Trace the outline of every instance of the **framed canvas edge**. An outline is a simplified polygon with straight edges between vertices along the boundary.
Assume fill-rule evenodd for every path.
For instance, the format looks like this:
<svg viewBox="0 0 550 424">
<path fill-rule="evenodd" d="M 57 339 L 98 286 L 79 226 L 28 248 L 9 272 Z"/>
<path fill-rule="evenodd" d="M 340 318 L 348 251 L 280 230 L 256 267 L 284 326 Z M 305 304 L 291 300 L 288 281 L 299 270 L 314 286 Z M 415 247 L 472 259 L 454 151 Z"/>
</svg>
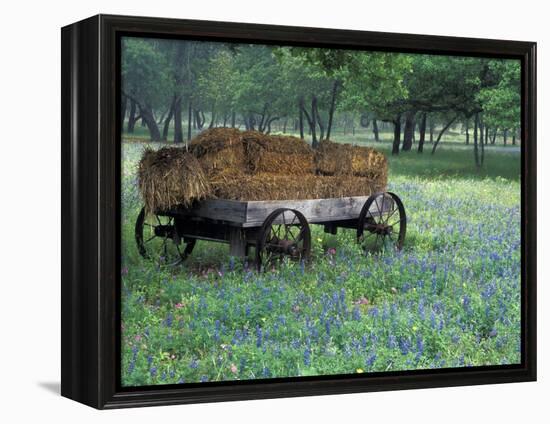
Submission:
<svg viewBox="0 0 550 424">
<path fill-rule="evenodd" d="M 265 25 L 106 15 L 97 15 L 62 28 L 61 158 L 62 202 L 62 253 L 61 272 L 62 322 L 61 395 L 99 409 L 316 395 L 532 381 L 536 381 L 536 42 L 510 41 Z M 120 250 L 118 228 L 120 191 L 117 182 L 120 163 L 118 140 L 117 69 L 117 37 L 121 34 L 168 37 L 194 37 L 209 39 L 356 48 L 443 54 L 513 57 L 522 62 L 522 174 L 522 366 L 439 371 L 426 371 L 404 375 L 350 376 L 329 377 L 285 382 L 264 380 L 248 384 L 178 388 L 149 388 L 129 391 L 121 389 L 118 382 L 117 309 L 117 279 L 120 274 L 117 256 Z"/>
</svg>

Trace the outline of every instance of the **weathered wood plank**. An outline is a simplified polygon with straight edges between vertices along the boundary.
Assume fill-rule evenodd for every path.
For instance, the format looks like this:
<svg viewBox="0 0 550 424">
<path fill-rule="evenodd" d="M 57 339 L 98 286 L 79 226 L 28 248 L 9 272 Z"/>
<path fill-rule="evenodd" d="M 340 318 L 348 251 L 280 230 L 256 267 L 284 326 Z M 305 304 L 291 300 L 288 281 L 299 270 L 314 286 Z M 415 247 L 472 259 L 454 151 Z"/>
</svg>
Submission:
<svg viewBox="0 0 550 424">
<path fill-rule="evenodd" d="M 246 221 L 243 225 L 248 226 L 258 225 L 263 222 L 268 215 L 274 210 L 280 208 L 285 208 L 294 209 L 300 211 L 310 223 L 319 223 L 357 218 L 368 197 L 354 197 L 327 199 L 301 200 L 299 201 L 261 201 L 248 202 Z"/>
<path fill-rule="evenodd" d="M 310 223 L 318 223 L 356 219 L 368 198 L 367 196 L 324 199 L 268 201 L 240 201 L 217 199 L 212 199 L 201 201 L 194 208 L 181 212 L 188 215 L 233 223 L 245 227 L 261 226 L 264 221 L 270 213 L 279 208 L 288 208 L 300 211 Z M 392 207 L 393 201 L 387 196 L 383 204 L 386 210 Z M 380 205 L 373 204 L 370 211 L 374 214 Z"/>
<path fill-rule="evenodd" d="M 247 202 L 218 199 L 209 199 L 198 202 L 192 209 L 182 210 L 182 214 L 236 223 L 240 224 L 246 221 Z"/>
</svg>

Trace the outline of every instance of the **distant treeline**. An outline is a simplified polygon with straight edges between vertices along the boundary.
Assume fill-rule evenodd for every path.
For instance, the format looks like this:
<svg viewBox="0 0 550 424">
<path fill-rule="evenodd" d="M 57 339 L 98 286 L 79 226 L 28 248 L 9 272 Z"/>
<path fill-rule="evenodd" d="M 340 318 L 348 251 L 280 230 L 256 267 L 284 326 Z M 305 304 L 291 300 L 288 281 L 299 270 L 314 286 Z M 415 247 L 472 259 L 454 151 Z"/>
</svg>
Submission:
<svg viewBox="0 0 550 424">
<path fill-rule="evenodd" d="M 391 125 L 393 132 L 393 154 L 412 149 L 415 138 L 417 152 L 423 152 L 426 135 L 432 140 L 431 153 L 435 152 L 444 133 L 459 122 L 466 135 L 466 143 L 473 144 L 476 164 L 483 164 L 485 143 L 494 142 L 498 132 L 504 142 L 515 143 L 520 124 L 520 63 L 515 60 L 287 47 L 157 39 L 123 38 L 121 117 L 125 132 L 132 133 L 138 119 L 147 127 L 152 141 L 168 141 L 169 128 L 176 144 L 190 139 L 193 132 L 208 127 L 237 126 L 269 133 L 274 126 L 310 138 L 314 148 L 322 139 L 329 139 L 336 126 L 345 131 L 353 130 L 356 124 L 372 128 L 374 139 L 379 140 L 379 125 Z"/>
</svg>

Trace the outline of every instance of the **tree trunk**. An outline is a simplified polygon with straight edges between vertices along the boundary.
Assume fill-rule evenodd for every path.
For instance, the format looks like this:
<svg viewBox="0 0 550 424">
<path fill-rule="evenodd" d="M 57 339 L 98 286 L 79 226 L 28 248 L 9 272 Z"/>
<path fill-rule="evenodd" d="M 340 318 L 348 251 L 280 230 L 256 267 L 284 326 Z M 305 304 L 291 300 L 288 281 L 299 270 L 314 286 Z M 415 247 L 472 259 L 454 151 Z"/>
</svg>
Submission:
<svg viewBox="0 0 550 424">
<path fill-rule="evenodd" d="M 316 135 L 316 116 L 317 102 L 317 98 L 314 94 L 314 96 L 312 96 L 311 109 L 311 116 L 310 121 L 311 119 L 312 143 L 312 147 L 317 149 L 318 143 Z"/>
<path fill-rule="evenodd" d="M 320 131 L 319 140 L 322 140 L 321 141 L 325 139 L 325 130 L 324 125 L 322 121 L 321 117 L 319 113 L 317 101 L 316 100 L 315 107 L 315 112 L 316 118 L 319 128 Z"/>
<path fill-rule="evenodd" d="M 432 155 L 434 154 L 439 143 L 444 133 L 452 124 L 455 120 L 456 120 L 457 116 L 454 116 L 445 126 L 440 132 L 433 146 L 432 151 Z"/>
<path fill-rule="evenodd" d="M 303 120 L 304 116 L 303 112 L 304 106 L 304 101 L 303 97 L 301 97 L 299 103 L 299 124 L 300 138 L 303 139 L 304 139 L 304 129 Z"/>
<path fill-rule="evenodd" d="M 195 112 L 195 119 L 196 129 L 201 130 L 202 130 L 203 126 L 204 126 L 205 120 L 204 112 L 200 110 L 196 109 Z"/>
<path fill-rule="evenodd" d="M 507 143 L 508 129 L 504 129 L 503 132 L 503 144 L 506 145 Z"/>
<path fill-rule="evenodd" d="M 188 123 L 187 134 L 187 141 L 191 140 L 192 132 L 192 123 L 193 119 L 192 108 L 192 100 L 190 95 L 188 102 L 188 120 L 187 125 Z"/>
<path fill-rule="evenodd" d="M 394 126 L 394 137 L 392 147 L 392 155 L 398 155 L 399 153 L 400 144 L 401 130 L 401 115 L 399 114 L 393 122 Z"/>
<path fill-rule="evenodd" d="M 480 147 L 480 152 L 481 150 L 480 157 L 480 166 L 483 166 L 485 154 L 485 145 L 487 144 L 488 132 L 486 134 L 485 144 L 482 143 Z M 487 130 L 487 128 L 486 126 L 486 132 Z"/>
<path fill-rule="evenodd" d="M 372 121 L 374 137 L 375 137 L 375 141 L 377 142 L 381 141 L 379 139 L 379 131 L 377 121 L 378 120 L 374 119 Z"/>
<path fill-rule="evenodd" d="M 176 100 L 176 97 L 174 96 L 167 116 L 164 121 L 163 131 L 162 138 L 163 141 L 167 141 L 170 123 L 173 116 L 174 110 L 174 104 Z"/>
<path fill-rule="evenodd" d="M 418 153 L 423 153 L 423 148 L 425 139 L 426 127 L 427 114 L 425 111 L 422 115 L 420 124 L 419 129 Z"/>
<path fill-rule="evenodd" d="M 181 96 L 178 96 L 174 101 L 174 143 L 178 144 L 183 142 L 182 123 L 182 110 L 181 106 L 182 100 Z"/>
<path fill-rule="evenodd" d="M 489 141 L 489 128 L 486 124 L 485 129 L 485 145 L 487 145 Z"/>
<path fill-rule="evenodd" d="M 494 145 L 496 141 L 497 131 L 498 133 L 498 128 L 495 128 L 491 141 L 491 144 Z"/>
<path fill-rule="evenodd" d="M 136 114 L 137 108 L 135 101 L 131 100 L 130 105 L 129 120 L 128 118 L 127 131 L 128 133 L 132 133 L 134 132 L 135 124 L 137 120 Z"/>
<path fill-rule="evenodd" d="M 433 121 L 431 118 L 429 128 L 429 133 L 430 137 L 429 140 L 431 144 L 433 144 L 434 134 L 434 128 L 435 126 Z"/>
<path fill-rule="evenodd" d="M 416 111 L 408 111 L 405 116 L 405 125 L 404 129 L 403 140 L 402 151 L 410 151 L 412 147 L 413 140 L 413 136 L 415 124 L 415 117 Z"/>
<path fill-rule="evenodd" d="M 478 134 L 479 118 L 479 114 L 477 113 L 475 114 L 474 123 L 474 135 L 473 133 L 474 139 L 474 156 L 476 167 L 479 168 L 480 166 L 479 156 L 478 147 Z"/>
<path fill-rule="evenodd" d="M 231 116 L 231 127 L 234 128 L 235 128 L 236 122 L 236 115 L 235 111 L 232 111 Z"/>
<path fill-rule="evenodd" d="M 516 145 L 516 132 L 514 131 L 512 138 L 512 144 L 515 145 Z"/>
<path fill-rule="evenodd" d="M 150 138 L 152 142 L 161 141 L 161 135 L 156 121 L 153 115 L 152 110 L 148 105 L 144 107 L 140 107 L 140 113 L 143 121 L 149 130 L 150 134 Z"/>
<path fill-rule="evenodd" d="M 333 86 L 331 99 L 331 103 L 329 111 L 328 122 L 327 126 L 326 139 L 329 140 L 330 138 L 334 112 L 335 108 L 337 94 L 338 90 L 339 83 L 336 79 L 333 83 Z"/>
<path fill-rule="evenodd" d="M 212 128 L 214 128 L 215 118 L 216 117 L 215 112 L 215 105 L 213 105 L 212 108 L 211 120 L 209 126 L 210 130 Z"/>
<path fill-rule="evenodd" d="M 481 116 L 477 119 L 479 120 L 478 124 L 479 130 L 479 143 L 483 144 L 484 142 L 484 126 L 483 119 Z"/>
<path fill-rule="evenodd" d="M 124 95 L 122 95 L 121 104 L 120 119 L 121 117 L 121 126 L 120 128 L 124 129 L 124 123 L 126 114 L 127 102 L 127 97 Z"/>
<path fill-rule="evenodd" d="M 466 145 L 469 145 L 469 119 L 467 119 L 465 123 L 466 137 Z"/>
</svg>

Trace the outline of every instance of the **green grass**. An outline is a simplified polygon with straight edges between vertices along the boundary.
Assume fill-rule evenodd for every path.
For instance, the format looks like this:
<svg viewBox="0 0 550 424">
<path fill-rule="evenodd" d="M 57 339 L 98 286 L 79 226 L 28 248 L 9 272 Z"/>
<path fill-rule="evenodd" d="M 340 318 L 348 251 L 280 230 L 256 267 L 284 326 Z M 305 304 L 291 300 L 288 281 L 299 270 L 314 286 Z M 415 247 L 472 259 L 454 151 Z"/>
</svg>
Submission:
<svg viewBox="0 0 550 424">
<path fill-rule="evenodd" d="M 313 262 L 308 268 L 288 262 L 273 272 L 259 274 L 229 256 L 227 245 L 200 241 L 188 261 L 179 268 L 164 268 L 143 260 L 134 247 L 133 228 L 141 203 L 136 189 L 135 167 L 142 148 L 141 143 L 124 143 L 122 241 L 123 283 L 122 384 L 131 386 L 138 385 L 298 376 L 505 364 L 520 362 L 520 207 L 519 154 L 487 150 L 485 168 L 478 170 L 474 164 L 472 151 L 443 144 L 435 154 L 408 152 L 390 158 L 390 188 L 403 199 L 408 215 L 407 239 L 403 253 L 388 252 L 365 256 L 355 244 L 353 231 L 340 231 L 337 236 L 328 236 L 316 225 L 313 230 Z M 379 143 L 376 147 L 388 152 L 389 144 Z"/>
</svg>

